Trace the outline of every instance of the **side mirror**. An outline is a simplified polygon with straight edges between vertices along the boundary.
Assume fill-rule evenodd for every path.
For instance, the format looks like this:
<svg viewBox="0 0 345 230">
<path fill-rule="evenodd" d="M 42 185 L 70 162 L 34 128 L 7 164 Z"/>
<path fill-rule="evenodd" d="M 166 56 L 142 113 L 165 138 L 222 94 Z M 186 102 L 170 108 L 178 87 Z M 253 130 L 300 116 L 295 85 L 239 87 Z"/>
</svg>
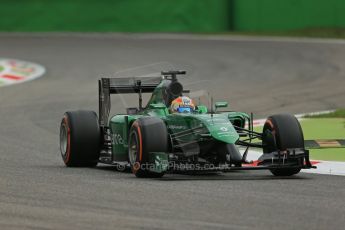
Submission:
<svg viewBox="0 0 345 230">
<path fill-rule="evenodd" d="M 215 104 L 215 108 L 218 109 L 219 108 L 223 108 L 228 107 L 228 102 L 216 102 Z"/>
<path fill-rule="evenodd" d="M 208 110 L 206 106 L 202 105 L 198 105 L 196 108 L 196 111 L 200 114 L 206 114 Z"/>
</svg>

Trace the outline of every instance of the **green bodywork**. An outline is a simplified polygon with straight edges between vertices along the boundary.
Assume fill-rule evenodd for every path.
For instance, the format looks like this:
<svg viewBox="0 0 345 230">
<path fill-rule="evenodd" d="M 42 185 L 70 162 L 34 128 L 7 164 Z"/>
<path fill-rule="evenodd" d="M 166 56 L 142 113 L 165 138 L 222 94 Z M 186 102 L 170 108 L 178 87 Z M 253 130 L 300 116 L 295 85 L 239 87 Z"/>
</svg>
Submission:
<svg viewBox="0 0 345 230">
<path fill-rule="evenodd" d="M 191 134 L 181 137 L 181 141 L 188 142 L 210 140 L 233 144 L 239 139 L 239 135 L 232 124 L 240 127 L 244 127 L 246 121 L 250 122 L 248 114 L 239 112 L 225 112 L 209 113 L 207 107 L 203 105 L 197 105 L 196 110 L 192 113 L 170 113 L 164 101 L 164 86 L 169 83 L 167 80 L 163 80 L 156 88 L 152 94 L 151 98 L 145 108 L 137 114 L 133 115 L 116 115 L 111 118 L 109 122 L 110 131 L 112 135 L 112 144 L 113 160 L 118 161 L 127 161 L 128 149 L 128 134 L 131 126 L 136 119 L 145 116 L 152 116 L 160 118 L 165 122 L 169 134 L 171 135 L 189 130 L 198 129 L 200 132 L 191 132 Z M 151 153 L 150 162 L 155 164 L 157 168 L 152 170 L 157 172 L 165 170 L 167 162 L 167 153 Z M 223 103 L 218 103 L 219 107 L 227 106 Z"/>
</svg>

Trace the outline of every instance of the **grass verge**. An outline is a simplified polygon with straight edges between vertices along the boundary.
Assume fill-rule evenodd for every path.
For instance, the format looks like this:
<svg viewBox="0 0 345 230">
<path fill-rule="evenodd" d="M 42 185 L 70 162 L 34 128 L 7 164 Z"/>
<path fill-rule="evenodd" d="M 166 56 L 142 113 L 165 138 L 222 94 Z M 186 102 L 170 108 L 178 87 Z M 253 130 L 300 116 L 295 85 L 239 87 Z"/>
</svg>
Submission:
<svg viewBox="0 0 345 230">
<path fill-rule="evenodd" d="M 345 118 L 307 118 L 301 121 L 301 125 L 303 130 L 305 139 L 345 139 Z M 311 149 L 310 151 L 311 159 L 317 160 L 338 161 L 345 161 L 345 148 L 329 148 L 327 149 Z"/>
</svg>

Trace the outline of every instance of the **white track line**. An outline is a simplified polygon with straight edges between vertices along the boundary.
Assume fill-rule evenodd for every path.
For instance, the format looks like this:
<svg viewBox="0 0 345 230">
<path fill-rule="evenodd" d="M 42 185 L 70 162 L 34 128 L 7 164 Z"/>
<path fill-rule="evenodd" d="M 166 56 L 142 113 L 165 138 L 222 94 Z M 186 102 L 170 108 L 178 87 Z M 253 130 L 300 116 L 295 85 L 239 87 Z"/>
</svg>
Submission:
<svg viewBox="0 0 345 230">
<path fill-rule="evenodd" d="M 295 115 L 295 116 L 299 121 L 303 120 L 303 119 L 305 116 L 316 115 L 326 114 L 334 112 L 336 110 L 327 110 L 323 111 L 315 112 L 299 114 Z M 254 127 L 263 126 L 266 120 L 267 119 L 257 119 L 253 121 L 253 125 Z"/>
<path fill-rule="evenodd" d="M 345 176 L 345 162 L 328 161 L 316 160 L 311 162 L 318 168 L 316 169 L 303 169 L 302 172 L 307 173 L 321 174 L 330 175 L 334 175 Z M 250 161 L 255 161 L 263 154 L 259 151 L 252 150 L 248 152 L 248 157 L 246 158 Z"/>
</svg>

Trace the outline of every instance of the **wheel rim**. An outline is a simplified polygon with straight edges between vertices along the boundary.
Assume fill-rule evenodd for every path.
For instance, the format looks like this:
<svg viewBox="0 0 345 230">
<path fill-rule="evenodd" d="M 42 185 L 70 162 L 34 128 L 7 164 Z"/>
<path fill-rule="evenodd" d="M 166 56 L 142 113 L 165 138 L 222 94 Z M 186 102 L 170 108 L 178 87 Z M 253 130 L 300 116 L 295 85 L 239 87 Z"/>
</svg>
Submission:
<svg viewBox="0 0 345 230">
<path fill-rule="evenodd" d="M 60 133 L 60 147 L 61 155 L 62 153 L 63 157 L 65 157 L 67 153 L 68 137 L 68 129 L 65 123 L 64 122 L 61 126 Z"/>
<path fill-rule="evenodd" d="M 138 146 L 138 140 L 136 132 L 132 132 L 130 136 L 129 143 L 129 160 L 132 166 L 133 165 L 135 164 L 137 160 Z"/>
</svg>

